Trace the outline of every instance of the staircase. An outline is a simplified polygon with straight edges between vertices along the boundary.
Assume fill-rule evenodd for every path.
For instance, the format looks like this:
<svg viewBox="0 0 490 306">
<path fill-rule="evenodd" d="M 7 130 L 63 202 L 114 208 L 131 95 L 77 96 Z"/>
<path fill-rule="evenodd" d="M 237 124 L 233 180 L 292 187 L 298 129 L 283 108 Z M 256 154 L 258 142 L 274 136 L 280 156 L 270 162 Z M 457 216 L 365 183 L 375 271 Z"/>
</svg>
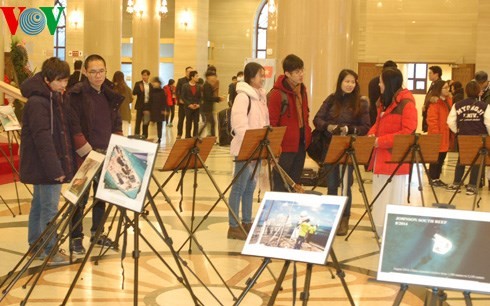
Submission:
<svg viewBox="0 0 490 306">
<path fill-rule="evenodd" d="M 5 153 L 9 159 L 10 155 L 9 147 L 8 143 L 0 142 L 0 185 L 14 182 L 14 178 L 19 181 L 18 177 L 12 169 L 8 159 L 6 159 L 3 153 Z M 18 172 L 19 168 L 19 144 L 12 144 L 13 162 Z"/>
</svg>

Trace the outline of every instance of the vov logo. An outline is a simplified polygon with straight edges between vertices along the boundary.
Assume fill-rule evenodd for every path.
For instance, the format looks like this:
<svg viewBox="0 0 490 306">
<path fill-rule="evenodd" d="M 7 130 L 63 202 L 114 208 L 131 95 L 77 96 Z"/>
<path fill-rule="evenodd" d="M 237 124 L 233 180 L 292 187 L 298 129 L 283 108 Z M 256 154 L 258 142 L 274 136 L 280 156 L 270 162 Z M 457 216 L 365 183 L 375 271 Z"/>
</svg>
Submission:
<svg viewBox="0 0 490 306">
<path fill-rule="evenodd" d="M 41 33 L 45 28 L 47 26 L 51 35 L 54 35 L 55 32 L 63 11 L 65 7 L 57 7 L 58 10 L 56 18 L 54 15 L 54 7 L 43 7 L 35 8 L 17 7 L 18 11 L 17 16 L 14 11 L 16 7 L 9 7 L 0 7 L 1 11 L 2 11 L 9 28 L 11 35 L 15 35 L 19 26 L 24 33 L 31 36 Z"/>
</svg>

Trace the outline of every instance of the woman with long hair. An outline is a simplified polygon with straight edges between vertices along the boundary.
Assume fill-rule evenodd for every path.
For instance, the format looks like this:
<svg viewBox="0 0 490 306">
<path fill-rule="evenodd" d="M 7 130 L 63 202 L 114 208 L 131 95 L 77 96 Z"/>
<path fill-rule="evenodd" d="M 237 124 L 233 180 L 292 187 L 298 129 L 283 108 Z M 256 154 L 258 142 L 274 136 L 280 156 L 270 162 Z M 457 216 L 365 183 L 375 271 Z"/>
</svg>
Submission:
<svg viewBox="0 0 490 306">
<path fill-rule="evenodd" d="M 376 121 L 367 134 L 376 138 L 369 168 L 373 170 L 373 195 L 377 195 L 388 179 L 397 167 L 397 163 L 388 163 L 391 159 L 394 139 L 395 135 L 406 134 L 411 134 L 417 129 L 417 113 L 414 97 L 408 89 L 402 87 L 403 81 L 403 76 L 400 70 L 391 68 L 383 71 L 380 78 L 380 85 L 381 96 L 378 105 L 378 112 Z M 373 218 L 378 234 L 382 236 L 384 220 L 387 203 L 400 205 L 404 204 L 409 171 L 409 164 L 404 164 L 399 167 L 392 180 L 378 198 L 373 207 Z"/>
<path fill-rule="evenodd" d="M 234 136 L 230 145 L 230 152 L 233 156 L 237 157 L 246 131 L 250 129 L 255 129 L 262 128 L 269 125 L 269 114 L 267 104 L 265 91 L 263 87 L 265 80 L 265 70 L 259 63 L 251 62 L 244 67 L 244 82 L 237 83 L 237 95 L 234 101 L 231 113 L 231 124 L 232 132 Z M 250 162 L 232 186 L 229 199 L 229 204 L 233 214 L 229 212 L 229 229 L 227 234 L 227 238 L 245 240 L 252 224 L 252 210 L 253 196 L 256 185 L 258 174 L 254 175 L 255 162 Z M 235 161 L 234 175 L 238 174 L 247 163 L 244 161 Z M 242 229 L 235 218 L 239 216 L 240 201 L 242 214 Z"/>
<path fill-rule="evenodd" d="M 130 129 L 131 115 L 131 111 L 130 109 L 133 97 L 132 93 L 131 88 L 129 88 L 125 81 L 124 73 L 120 71 L 116 71 L 113 76 L 112 81 L 114 84 L 114 91 L 125 97 L 119 109 L 120 114 L 123 122 L 123 132 L 126 136 Z"/>
<path fill-rule="evenodd" d="M 361 99 L 357 73 L 348 69 L 343 69 L 339 74 L 337 82 L 336 91 L 326 98 L 315 117 L 313 122 L 317 130 L 323 131 L 328 144 L 333 135 L 346 135 L 350 134 L 361 135 L 365 135 L 370 128 L 369 104 L 367 100 Z M 352 201 L 351 188 L 353 181 L 353 166 L 348 166 L 346 171 L 338 165 L 326 165 L 327 181 L 327 195 L 337 195 L 339 186 L 342 186 L 342 195 L 346 195 L 348 198 L 342 219 L 337 234 L 342 236 L 347 234 Z M 341 173 L 344 173 L 343 180 L 341 178 Z"/>
<path fill-rule="evenodd" d="M 429 173 L 431 180 L 431 184 L 435 187 L 444 187 L 448 186 L 440 178 L 443 164 L 450 146 L 451 136 L 449 128 L 447 124 L 447 119 L 453 103 L 450 94 L 450 87 L 448 81 L 438 80 L 434 82 L 434 85 L 431 94 L 437 99 L 430 99 L 427 112 L 427 116 L 428 134 L 441 134 L 441 143 L 439 149 L 438 161 L 435 163 L 431 163 L 429 167 Z"/>
</svg>

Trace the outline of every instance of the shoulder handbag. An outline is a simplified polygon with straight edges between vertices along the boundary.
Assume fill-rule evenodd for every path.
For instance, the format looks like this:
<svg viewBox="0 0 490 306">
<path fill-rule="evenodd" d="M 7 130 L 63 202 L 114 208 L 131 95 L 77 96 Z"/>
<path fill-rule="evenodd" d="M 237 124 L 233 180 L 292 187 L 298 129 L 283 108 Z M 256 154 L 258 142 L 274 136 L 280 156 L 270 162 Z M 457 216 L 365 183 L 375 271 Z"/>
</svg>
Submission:
<svg viewBox="0 0 490 306">
<path fill-rule="evenodd" d="M 321 165 L 323 163 L 327 150 L 329 143 L 329 142 L 323 131 L 317 130 L 319 129 L 314 129 L 312 133 L 312 139 L 307 151 L 308 156 L 314 160 L 316 162 Z"/>
</svg>

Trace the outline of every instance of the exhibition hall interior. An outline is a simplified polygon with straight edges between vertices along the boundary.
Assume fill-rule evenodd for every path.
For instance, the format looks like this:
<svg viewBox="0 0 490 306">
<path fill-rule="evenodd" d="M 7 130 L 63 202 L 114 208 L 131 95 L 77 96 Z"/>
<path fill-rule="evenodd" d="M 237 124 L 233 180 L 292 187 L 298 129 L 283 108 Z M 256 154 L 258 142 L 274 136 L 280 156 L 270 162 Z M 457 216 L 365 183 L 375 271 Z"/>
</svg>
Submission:
<svg viewBox="0 0 490 306">
<path fill-rule="evenodd" d="M 0 305 L 368 305 L 490 305 L 489 232 L 490 216 L 490 171 L 483 166 L 490 161 L 490 110 L 486 111 L 490 57 L 490 1 L 480 0 L 83 0 L 0 0 L 0 98 Z M 108 133 L 109 143 L 99 151 L 93 143 L 82 160 L 78 129 L 69 143 L 79 170 L 70 181 L 62 184 L 57 216 L 37 242 L 32 243 L 29 217 L 36 186 L 19 179 L 22 146 L 42 134 L 25 132 L 40 114 L 30 114 L 24 81 L 43 73 L 44 62 L 53 56 L 67 62 L 73 75 L 75 63 L 97 53 L 104 59 L 83 64 L 75 88 L 89 87 L 92 97 L 113 89 L 118 71 L 130 91 L 126 111 L 119 128 Z M 365 131 L 338 123 L 317 124 L 331 95 L 340 99 L 356 91 L 356 100 L 379 109 Z M 293 121 L 304 136 L 321 127 L 332 137 L 319 162 L 305 152 L 305 145 L 298 145 L 305 157 L 300 179 L 276 165 L 301 155 L 284 145 L 295 139 L 305 142 L 311 137 L 288 134 Z M 388 145 L 378 133 L 390 106 L 383 102 L 390 74 L 396 71 L 403 86 L 397 90 L 410 96 L 409 106 L 395 115 L 410 132 L 393 131 Z M 200 79 L 212 90 L 211 108 L 191 111 L 179 101 L 179 84 L 194 95 Z M 291 88 L 291 101 L 285 115 L 277 113 L 287 129 L 273 119 L 276 81 L 282 78 Z M 251 221 L 246 219 L 245 206 L 232 213 L 234 190 L 254 183 Z M 139 107 L 156 87 L 166 98 L 161 120 Z M 381 150 L 390 156 L 383 186 L 371 166 L 381 160 Z M 444 104 L 440 132 L 431 129 L 435 103 Z M 338 164 L 336 195 L 326 196 L 331 177 L 327 169 Z M 467 120 L 481 124 L 484 132 L 463 134 L 460 122 Z M 262 103 L 273 130 L 259 124 L 255 101 Z M 230 108 L 248 88 L 254 92 L 242 108 Z M 230 118 L 248 122 L 247 132 L 240 133 Z M 457 107 L 457 86 L 471 106 Z M 286 191 L 270 192 L 277 178 L 281 176 Z M 56 94 L 51 78 L 42 78 L 51 98 Z M 76 94 L 62 88 L 63 101 L 74 103 Z M 457 140 L 451 131 L 450 115 L 457 116 Z M 51 259 L 42 251 L 57 236 Z M 288 57 L 302 64 L 290 71 L 285 69 Z M 344 87 L 342 76 L 356 77 L 352 88 Z M 82 221 L 84 234 L 74 236 L 80 225 L 69 222 L 74 217 Z M 352 177 L 350 200 L 340 185 L 349 185 L 348 172 Z M 97 213 L 93 201 L 106 201 L 105 209 Z M 83 218 L 76 211 L 89 194 Z M 41 169 L 52 162 L 41 158 L 33 167 Z M 30 152 L 43 152 L 45 144 L 37 142 Z M 245 165 L 243 172 L 255 180 L 241 179 L 239 165 Z M 48 119 L 44 132 L 59 127 Z M 460 117 L 461 113 L 479 106 L 482 110 Z M 88 123 L 107 125 L 98 115 Z M 256 80 L 247 67 L 260 67 Z M 110 108 L 95 108 L 94 113 L 109 114 Z M 437 96 L 429 94 L 438 83 L 442 88 Z M 371 101 L 371 85 L 381 92 Z M 277 93 L 278 105 L 289 101 Z M 106 222 L 99 229 L 92 226 L 101 219 Z M 192 134 L 191 112 L 198 135 Z M 291 121 L 290 112 L 304 114 Z M 338 171 L 348 163 L 344 178 Z M 236 78 L 239 71 L 245 70 L 245 78 Z M 374 222 L 381 210 L 383 222 Z M 344 210 L 351 201 L 349 218 Z M 292 83 L 297 72 L 302 81 Z M 105 77 L 109 82 L 93 86 Z M 398 169 L 408 172 L 400 179 Z M 473 98 L 471 83 L 478 89 Z M 445 134 L 450 145 L 443 148 Z M 188 121 L 179 127 L 179 117 Z M 424 127 L 424 110 L 429 119 Z"/>
</svg>

